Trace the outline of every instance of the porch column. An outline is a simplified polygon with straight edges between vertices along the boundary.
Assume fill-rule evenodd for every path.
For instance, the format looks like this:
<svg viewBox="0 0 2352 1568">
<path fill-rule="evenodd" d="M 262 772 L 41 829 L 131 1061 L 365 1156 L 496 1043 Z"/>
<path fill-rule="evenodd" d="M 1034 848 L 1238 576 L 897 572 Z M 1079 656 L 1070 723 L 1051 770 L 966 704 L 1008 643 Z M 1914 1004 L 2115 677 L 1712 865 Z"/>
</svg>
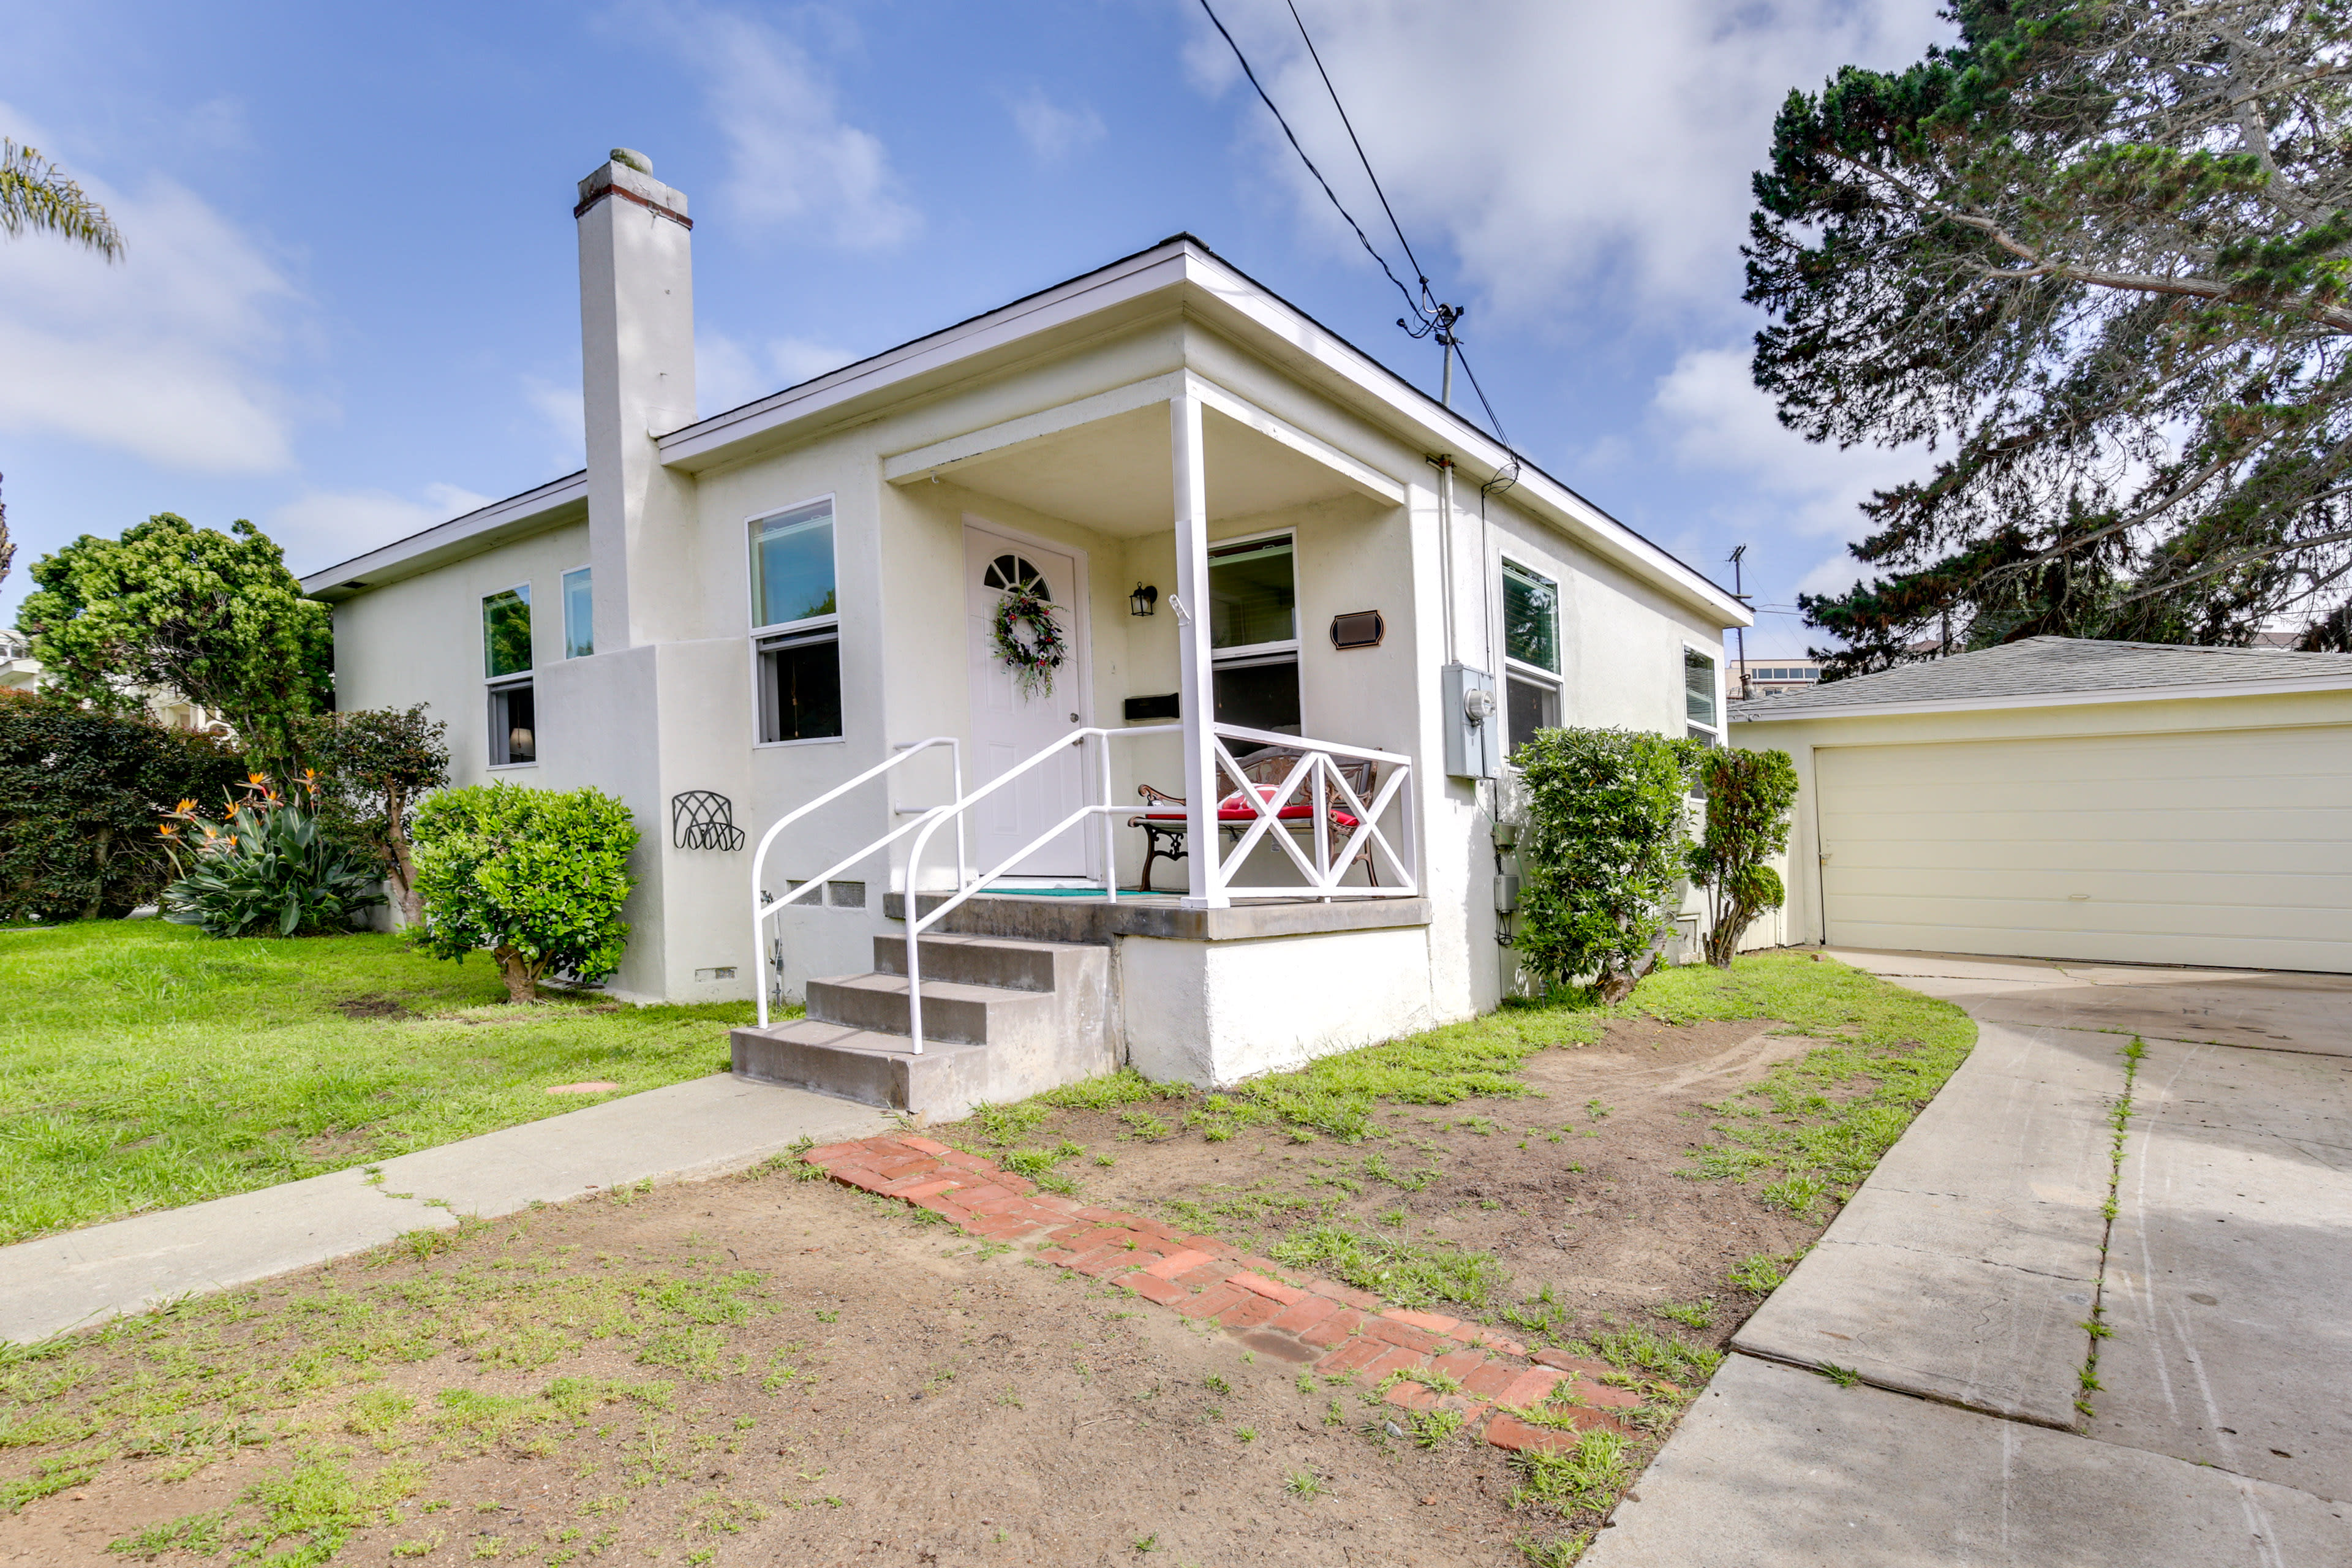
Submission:
<svg viewBox="0 0 2352 1568">
<path fill-rule="evenodd" d="M 1202 402 L 1186 391 L 1171 398 L 1175 551 L 1176 554 L 1180 688 L 1187 808 L 1188 890 L 1184 907 L 1216 908 L 1229 904 L 1217 873 L 1220 846 L 1216 832 L 1216 803 L 1222 794 L 1211 727 L 1213 701 Z"/>
</svg>

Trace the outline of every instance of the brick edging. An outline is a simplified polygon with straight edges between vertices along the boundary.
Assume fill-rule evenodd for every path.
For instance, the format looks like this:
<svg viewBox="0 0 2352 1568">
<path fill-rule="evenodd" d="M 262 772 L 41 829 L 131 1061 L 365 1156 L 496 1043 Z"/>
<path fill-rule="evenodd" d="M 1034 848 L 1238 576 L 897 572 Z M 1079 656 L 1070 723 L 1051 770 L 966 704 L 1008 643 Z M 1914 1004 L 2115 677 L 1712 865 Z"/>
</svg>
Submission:
<svg viewBox="0 0 2352 1568">
<path fill-rule="evenodd" d="M 1250 1350 L 1328 1375 L 1357 1373 L 1376 1384 L 1399 1372 L 1433 1371 L 1454 1378 L 1465 1392 L 1444 1394 L 1404 1381 L 1386 1391 L 1384 1401 L 1410 1411 L 1452 1410 L 1490 1445 L 1513 1450 L 1573 1447 L 1584 1429 L 1630 1430 L 1611 1410 L 1629 1410 L 1643 1403 L 1633 1392 L 1601 1381 L 1614 1369 L 1549 1349 L 1535 1352 L 1481 1325 L 1433 1313 L 1386 1307 L 1377 1296 L 1318 1278 L 1286 1284 L 1273 1261 L 1240 1252 L 1213 1237 L 1186 1232 L 1131 1213 L 1083 1205 L 974 1156 L 924 1137 L 903 1133 L 814 1147 L 800 1157 L 836 1182 L 935 1212 L 982 1240 L 1031 1243 L 1035 1257 L 1118 1286 L 1184 1316 L 1218 1324 Z M 1514 1415 L 1549 1403 L 1564 1384 L 1576 1402 L 1554 1409 L 1573 1420 L 1574 1430 L 1531 1425 Z"/>
</svg>

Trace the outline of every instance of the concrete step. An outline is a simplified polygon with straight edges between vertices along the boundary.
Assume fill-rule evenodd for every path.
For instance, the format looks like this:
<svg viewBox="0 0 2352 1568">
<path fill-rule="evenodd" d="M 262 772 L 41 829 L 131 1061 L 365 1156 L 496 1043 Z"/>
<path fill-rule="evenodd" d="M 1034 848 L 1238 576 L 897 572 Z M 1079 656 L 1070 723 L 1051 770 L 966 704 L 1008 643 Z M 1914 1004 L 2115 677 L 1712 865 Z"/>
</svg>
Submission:
<svg viewBox="0 0 2352 1568">
<path fill-rule="evenodd" d="M 1052 994 L 925 978 L 922 986 L 924 1036 L 927 1041 L 984 1045 L 1054 1028 L 1055 1012 Z M 806 1010 L 809 1020 L 906 1037 L 910 1031 L 909 985 L 904 974 L 874 973 L 811 980 L 806 989 Z"/>
<path fill-rule="evenodd" d="M 1092 962 L 1084 945 L 986 936 L 932 934 L 921 938 L 920 952 L 924 981 L 946 981 L 1022 991 L 1045 992 L 1061 989 L 1071 970 Z M 906 974 L 906 940 L 903 936 L 877 934 L 872 941 L 876 972 L 900 976 Z"/>
<path fill-rule="evenodd" d="M 740 1078 L 805 1089 L 895 1110 L 923 1113 L 937 1120 L 957 1120 L 990 1095 L 990 1054 L 987 1047 L 931 1042 L 918 1055 L 908 1037 L 803 1018 L 762 1028 L 746 1027 L 730 1031 L 731 1071 Z"/>
</svg>

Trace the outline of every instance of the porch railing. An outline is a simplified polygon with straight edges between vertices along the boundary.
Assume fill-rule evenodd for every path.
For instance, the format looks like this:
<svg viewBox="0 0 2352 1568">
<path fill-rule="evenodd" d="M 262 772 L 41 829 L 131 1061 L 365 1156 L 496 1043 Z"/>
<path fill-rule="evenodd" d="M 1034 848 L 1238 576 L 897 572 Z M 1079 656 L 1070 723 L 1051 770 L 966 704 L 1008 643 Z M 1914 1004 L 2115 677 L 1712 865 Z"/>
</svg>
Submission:
<svg viewBox="0 0 2352 1568">
<path fill-rule="evenodd" d="M 913 815 L 913 818 L 777 897 L 766 892 L 763 866 L 772 847 L 786 827 L 931 748 L 943 747 L 949 751 L 952 794 L 959 803 L 963 796 L 960 741 L 953 737 L 935 736 L 897 746 L 892 756 L 788 813 L 767 829 L 755 850 L 752 875 L 752 947 L 755 963 L 760 962 L 768 921 L 812 889 L 820 889 L 832 879 L 884 850 L 899 838 L 919 829 L 939 811 L 952 810 L 952 805 L 938 807 L 903 807 L 890 802 L 891 816 Z M 758 989 L 758 1025 L 764 1027 L 769 1022 L 771 983 L 765 976 Z M 961 818 L 957 819 L 956 852 L 959 880 L 965 875 L 966 849 Z"/>
</svg>

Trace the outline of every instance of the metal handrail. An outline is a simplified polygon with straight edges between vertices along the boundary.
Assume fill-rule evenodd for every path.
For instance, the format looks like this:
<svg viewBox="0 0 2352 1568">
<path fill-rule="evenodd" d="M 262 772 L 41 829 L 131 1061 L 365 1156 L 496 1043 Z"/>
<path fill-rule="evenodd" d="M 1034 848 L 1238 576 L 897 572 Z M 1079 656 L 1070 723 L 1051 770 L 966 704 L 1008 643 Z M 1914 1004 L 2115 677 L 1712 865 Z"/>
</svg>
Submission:
<svg viewBox="0 0 2352 1568">
<path fill-rule="evenodd" d="M 924 814 L 919 819 L 905 824 L 777 898 L 766 895 L 763 878 L 765 857 L 779 834 L 796 821 L 932 747 L 944 746 L 950 750 L 952 793 L 960 801 L 963 792 L 960 739 L 950 736 L 935 736 L 897 745 L 893 755 L 791 812 L 766 829 L 755 851 L 752 877 L 752 933 L 755 967 L 764 967 L 761 955 L 765 921 L 811 889 L 822 888 L 831 878 L 878 852 L 938 813 L 954 809 L 953 805 L 913 809 Z M 763 975 L 757 995 L 758 1026 L 769 1025 L 769 982 Z M 967 861 L 962 821 L 957 818 L 957 856 L 959 879 L 962 878 Z M 903 814 L 894 804 L 891 807 L 892 816 Z"/>
</svg>

